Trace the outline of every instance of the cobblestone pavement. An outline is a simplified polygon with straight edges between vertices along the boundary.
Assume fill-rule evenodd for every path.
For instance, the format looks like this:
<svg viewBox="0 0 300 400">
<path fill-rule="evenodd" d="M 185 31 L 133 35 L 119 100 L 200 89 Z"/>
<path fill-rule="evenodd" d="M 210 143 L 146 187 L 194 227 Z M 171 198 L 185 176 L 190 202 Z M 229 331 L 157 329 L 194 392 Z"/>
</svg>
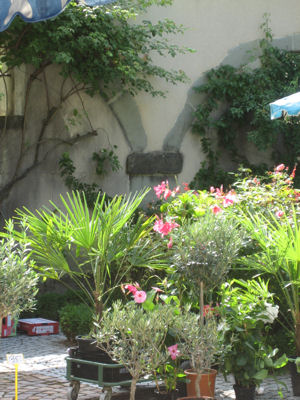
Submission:
<svg viewBox="0 0 300 400">
<path fill-rule="evenodd" d="M 7 364 L 6 359 L 6 353 L 23 353 L 25 362 L 19 365 L 18 382 L 18 400 L 38 400 L 42 399 L 53 400 L 66 400 L 69 384 L 65 377 L 65 359 L 68 345 L 63 335 L 35 336 L 21 335 L 14 337 L 0 339 L 0 399 L 14 400 L 14 367 Z M 234 393 L 232 387 L 232 382 L 224 382 L 223 377 L 218 375 L 216 385 L 216 400 L 226 400 L 235 399 Z M 263 384 L 263 393 L 256 396 L 257 400 L 273 400 L 280 399 L 278 392 L 279 385 L 272 379 L 266 379 Z M 85 383 L 81 384 L 78 400 L 95 400 L 99 398 L 102 391 L 98 386 Z M 289 400 L 300 399 L 300 397 L 293 397 L 291 390 L 290 378 L 284 375 L 279 378 L 280 382 L 282 382 L 287 386 L 282 386 L 283 400 Z"/>
</svg>

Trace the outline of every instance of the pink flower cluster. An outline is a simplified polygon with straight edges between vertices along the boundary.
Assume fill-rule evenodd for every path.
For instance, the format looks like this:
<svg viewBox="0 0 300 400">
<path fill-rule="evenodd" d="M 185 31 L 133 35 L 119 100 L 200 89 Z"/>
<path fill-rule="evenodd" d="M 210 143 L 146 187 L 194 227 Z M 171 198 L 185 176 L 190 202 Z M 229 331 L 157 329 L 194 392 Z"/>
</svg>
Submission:
<svg viewBox="0 0 300 400">
<path fill-rule="evenodd" d="M 223 207 L 225 208 L 232 205 L 237 202 L 237 198 L 236 193 L 232 190 L 225 194 L 223 190 L 223 185 L 219 188 L 210 187 L 210 192 L 216 199 L 220 200 Z M 211 210 L 215 215 L 221 212 L 223 212 L 222 208 L 217 204 L 211 206 Z"/>
<path fill-rule="evenodd" d="M 153 230 L 159 233 L 160 233 L 162 238 L 170 233 L 173 229 L 178 227 L 179 226 L 177 223 L 173 222 L 167 222 L 169 221 L 164 222 L 163 219 L 159 219 L 159 217 L 157 217 L 157 219 L 154 224 Z"/>
<path fill-rule="evenodd" d="M 167 200 L 170 196 L 174 196 L 173 197 L 178 193 L 180 192 L 180 187 L 178 186 L 172 191 L 170 190 L 168 181 L 162 181 L 160 185 L 156 186 L 153 187 L 157 197 L 160 198 L 161 198 L 162 195 L 165 200 Z"/>
<path fill-rule="evenodd" d="M 157 215 L 157 219 L 154 224 L 153 230 L 161 234 L 161 237 L 167 236 L 171 231 L 179 226 L 177 223 L 173 222 L 167 222 L 169 221 L 164 222 L 162 218 L 160 219 Z M 173 242 L 172 237 L 170 237 L 169 241 L 167 245 L 168 249 L 172 248 Z"/>
<path fill-rule="evenodd" d="M 179 354 L 178 345 L 176 344 L 171 346 L 170 346 L 167 348 L 172 360 L 175 360 Z"/>
<path fill-rule="evenodd" d="M 125 290 L 129 290 L 127 291 L 132 294 L 135 302 L 138 303 L 143 303 L 145 302 L 147 298 L 147 294 L 145 291 L 141 290 L 140 286 L 137 282 L 134 284 L 127 284 L 124 286 L 122 286 L 122 290 L 125 294 Z M 158 297 L 159 295 L 160 294 L 158 293 L 163 292 L 163 290 L 157 287 L 152 287 L 152 288 L 157 294 Z"/>
<path fill-rule="evenodd" d="M 130 285 L 132 284 L 125 285 L 125 289 L 127 289 L 133 295 L 135 303 L 142 303 L 146 301 L 147 295 L 145 291 L 141 290 L 140 289 L 139 291 L 140 287 L 137 282 L 135 285 Z"/>
</svg>

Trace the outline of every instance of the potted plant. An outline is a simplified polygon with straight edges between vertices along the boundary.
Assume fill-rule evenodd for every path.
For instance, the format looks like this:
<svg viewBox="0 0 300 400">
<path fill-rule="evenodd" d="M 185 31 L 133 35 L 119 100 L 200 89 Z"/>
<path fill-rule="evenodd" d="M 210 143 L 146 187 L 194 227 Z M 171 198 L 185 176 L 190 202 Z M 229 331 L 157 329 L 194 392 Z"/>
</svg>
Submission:
<svg viewBox="0 0 300 400">
<path fill-rule="evenodd" d="M 221 214 L 215 215 L 210 210 L 195 222 L 186 222 L 172 231 L 173 244 L 170 250 L 172 263 L 171 268 L 173 276 L 173 280 L 180 282 L 184 281 L 186 287 L 190 290 L 194 302 L 199 303 L 199 317 L 198 324 L 195 328 L 199 335 L 203 332 L 203 341 L 209 333 L 207 331 L 207 325 L 204 320 L 205 310 L 204 303 L 211 303 L 212 299 L 211 294 L 214 288 L 218 287 L 224 280 L 232 264 L 237 258 L 244 239 L 243 231 L 237 229 L 237 223 Z M 205 366 L 196 367 L 196 371 L 198 382 L 200 379 L 200 370 L 203 376 L 203 369 L 211 369 L 211 357 L 209 357 L 206 362 Z M 198 388 L 192 392 L 199 395 Z M 209 395 L 213 395 L 214 391 L 209 390 Z M 201 345 L 201 337 L 199 337 L 200 342 L 194 344 Z M 208 324 L 213 324 L 212 319 Z M 191 360 L 191 365 L 196 364 Z M 217 344 L 214 342 L 213 347 Z M 193 316 L 189 318 L 197 318 Z"/>
<path fill-rule="evenodd" d="M 140 214 L 133 223 L 132 218 L 149 190 L 145 190 L 133 196 L 115 196 L 111 201 L 99 195 L 90 211 L 83 192 L 73 192 L 65 197 L 61 196 L 61 207 L 50 201 L 53 210 L 46 208 L 38 210 L 34 213 L 25 208 L 17 211 L 17 220 L 25 229 L 11 231 L 6 236 L 12 235 L 21 243 L 25 241 L 29 243 L 31 248 L 31 258 L 35 260 L 40 274 L 44 277 L 59 280 L 68 285 L 61 279 L 67 275 L 79 290 L 78 295 L 82 294 L 82 301 L 93 307 L 97 319 L 101 319 L 104 307 L 109 301 L 114 289 L 121 283 L 133 267 L 161 268 L 165 266 L 162 261 L 162 254 L 149 235 L 152 228 L 153 218 L 144 219 Z"/>
<path fill-rule="evenodd" d="M 11 236 L 0 240 L 0 323 L 0 336 L 1 338 L 2 326 L 2 319 L 9 315 L 13 318 L 18 316 L 21 311 L 28 310 L 34 308 L 35 302 L 35 297 L 38 291 L 37 285 L 38 283 L 38 276 L 34 269 L 34 262 L 29 259 L 30 250 L 29 243 L 24 242 L 19 245 Z M 7 224 L 8 233 L 13 231 L 13 226 L 11 219 Z"/>
<path fill-rule="evenodd" d="M 234 388 L 237 400 L 253 400 L 255 397 L 255 389 L 268 375 L 269 370 L 273 369 L 280 368 L 286 364 L 286 355 L 274 360 L 278 350 L 266 345 L 266 333 L 267 325 L 273 322 L 278 314 L 278 306 L 273 304 L 273 295 L 268 292 L 268 285 L 259 279 L 246 281 L 236 280 L 223 284 L 221 290 L 222 301 L 219 307 L 219 311 L 225 322 L 222 328 L 224 335 L 224 349 L 222 353 L 223 362 L 222 365 L 225 377 L 229 374 L 233 374 L 235 381 Z"/>
<path fill-rule="evenodd" d="M 151 237 L 153 218 L 145 219 L 141 214 L 137 216 L 137 210 L 148 191 L 147 189 L 133 196 L 116 196 L 110 200 L 99 196 L 90 210 L 83 192 L 73 192 L 65 197 L 61 196 L 61 205 L 50 202 L 52 209 L 44 208 L 34 213 L 25 208 L 17 211 L 17 219 L 22 229 L 16 229 L 6 234 L 7 237 L 12 236 L 21 243 L 28 242 L 31 249 L 30 256 L 36 263 L 39 274 L 46 278 L 56 279 L 67 285 L 71 282 L 71 290 L 75 286 L 80 290 L 75 292 L 81 296 L 81 300 L 93 309 L 96 320 L 100 321 L 105 307 L 109 303 L 115 288 L 123 282 L 133 267 L 156 268 L 161 268 L 165 266 L 159 245 L 154 242 Z M 108 356 L 96 347 L 94 339 L 87 333 L 88 337 L 77 337 L 79 349 L 76 358 L 107 363 L 111 362 Z M 86 374 L 97 373 L 97 369 L 90 371 L 90 366 L 81 365 L 81 369 L 76 369 L 76 374 L 87 377 Z"/>
<path fill-rule="evenodd" d="M 244 243 L 244 231 L 238 228 L 236 221 L 228 218 L 223 214 L 214 215 L 210 210 L 195 222 L 187 222 L 173 231 L 173 245 L 171 249 L 172 272 L 177 276 L 185 281 L 185 285 L 190 288 L 194 301 L 199 303 L 200 317 L 203 318 L 204 314 L 204 299 L 208 305 L 212 300 L 211 296 L 213 289 L 217 288 L 224 280 L 231 266 L 239 256 L 239 252 Z"/>
<path fill-rule="evenodd" d="M 174 318 L 174 311 L 171 307 L 163 305 L 158 305 L 149 312 L 137 304 L 131 302 L 124 305 L 119 301 L 113 303 L 112 310 L 106 310 L 96 332 L 96 337 L 98 346 L 109 354 L 111 358 L 120 364 L 124 365 L 132 377 L 130 393 L 130 400 L 135 400 L 136 385 L 139 379 L 153 373 L 159 366 L 167 361 L 169 354 L 166 348 L 165 341 L 170 325 L 172 325 Z M 145 300 L 145 293 L 138 301 Z"/>
<path fill-rule="evenodd" d="M 257 251 L 251 256 L 243 258 L 242 262 L 250 268 L 259 273 L 265 273 L 270 279 L 274 278 L 278 287 L 282 294 L 281 300 L 285 305 L 286 313 L 282 315 L 285 327 L 287 327 L 293 335 L 295 339 L 296 354 L 293 360 L 300 360 L 300 293 L 299 289 L 300 285 L 300 275 L 299 271 L 300 263 L 300 234 L 299 211 L 296 205 L 288 209 L 280 208 L 272 212 L 251 214 L 245 212 L 239 220 L 242 225 L 247 229 L 254 241 L 257 247 Z M 297 375 L 296 367 L 296 363 L 291 363 L 293 380 L 292 378 L 294 396 L 300 395 L 300 374 Z"/>
<path fill-rule="evenodd" d="M 211 368 L 215 364 L 222 348 L 222 333 L 219 328 L 215 315 L 211 312 L 207 313 L 204 319 L 198 314 L 194 313 L 185 308 L 181 314 L 176 316 L 176 322 L 173 329 L 178 340 L 178 349 L 180 356 L 190 361 L 191 368 L 185 371 L 188 380 L 187 387 L 187 396 L 207 396 L 214 399 L 215 385 L 215 381 L 217 370 Z"/>
<path fill-rule="evenodd" d="M 185 394 L 186 390 L 182 390 L 183 386 L 181 384 L 185 385 L 185 374 L 181 366 L 181 357 L 179 357 L 178 343 L 176 343 L 167 347 L 171 360 L 167 360 L 166 362 L 159 366 L 155 372 L 155 380 L 157 384 L 157 389 L 155 392 L 157 400 L 174 400 L 178 398 L 178 396 L 183 395 L 182 392 Z M 160 379 L 163 383 L 163 387 L 159 386 L 158 382 Z"/>
</svg>

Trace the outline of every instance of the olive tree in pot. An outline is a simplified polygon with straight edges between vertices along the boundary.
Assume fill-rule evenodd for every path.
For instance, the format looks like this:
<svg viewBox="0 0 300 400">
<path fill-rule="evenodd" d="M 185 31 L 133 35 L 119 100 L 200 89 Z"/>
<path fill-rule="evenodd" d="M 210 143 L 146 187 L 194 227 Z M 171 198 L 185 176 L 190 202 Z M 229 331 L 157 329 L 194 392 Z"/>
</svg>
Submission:
<svg viewBox="0 0 300 400">
<path fill-rule="evenodd" d="M 245 234 L 243 230 L 238 228 L 237 223 L 232 219 L 227 218 L 225 214 L 214 215 L 209 209 L 197 222 L 187 222 L 173 231 L 172 264 L 171 268 L 175 276 L 180 277 L 179 282 L 183 279 L 192 292 L 195 301 L 199 301 L 199 312 L 198 325 L 194 329 L 199 329 L 199 333 L 203 332 L 203 341 L 207 340 L 205 335 L 211 336 L 207 330 L 207 326 L 214 323 L 212 319 L 208 322 L 204 321 L 205 311 L 205 306 L 204 302 L 211 303 L 211 296 L 213 289 L 220 286 L 224 280 L 231 266 L 239 256 L 239 252 L 245 241 Z M 211 368 L 211 357 L 208 357 L 207 361 L 200 362 L 207 362 L 204 368 Z M 203 365 L 196 370 L 198 371 L 203 370 Z M 197 395 L 200 395 L 196 385 Z M 215 341 L 214 341 L 213 347 L 217 346 Z M 201 345 L 201 336 L 200 341 L 197 345 Z M 192 358 L 190 363 L 194 364 Z M 210 395 L 215 393 L 210 391 Z M 188 318 L 197 318 L 193 316 Z"/>
<path fill-rule="evenodd" d="M 300 395 L 300 368 L 298 374 L 296 374 L 296 364 L 299 365 L 300 357 L 300 249 L 300 233 L 299 210 L 296 205 L 288 209 L 279 209 L 275 212 L 249 214 L 243 214 L 239 221 L 248 231 L 256 243 L 258 251 L 250 257 L 245 257 L 242 261 L 250 268 L 267 275 L 268 279 L 274 279 L 281 292 L 280 301 L 285 303 L 285 309 L 289 311 L 289 315 L 282 315 L 285 321 L 284 325 L 288 328 L 295 338 L 296 356 L 293 358 L 295 362 L 291 364 L 295 373 L 292 377 L 294 395 Z"/>
<path fill-rule="evenodd" d="M 221 290 L 221 303 L 218 309 L 224 322 L 222 329 L 224 336 L 224 349 L 222 353 L 223 362 L 222 366 L 225 378 L 229 374 L 233 374 L 235 381 L 234 388 L 237 400 L 253 400 L 255 397 L 255 388 L 267 377 L 270 370 L 274 370 L 280 368 L 286 364 L 286 356 L 284 355 L 276 359 L 278 349 L 274 349 L 266 344 L 266 333 L 269 324 L 273 323 L 278 314 L 278 306 L 273 305 L 273 296 L 269 291 L 266 283 L 259 279 L 246 281 L 236 280 L 223 284 Z"/>
<path fill-rule="evenodd" d="M 185 371 L 188 380 L 187 391 L 188 396 L 207 396 L 214 399 L 215 385 L 215 381 L 217 370 L 211 368 L 216 364 L 221 351 L 223 347 L 222 338 L 222 332 L 219 328 L 216 318 L 213 312 L 207 312 L 204 321 L 200 316 L 185 309 L 181 314 L 176 316 L 176 322 L 172 329 L 178 339 L 178 349 L 180 356 L 190 361 L 191 368 Z"/>
<path fill-rule="evenodd" d="M 106 310 L 96 332 L 96 337 L 98 346 L 108 353 L 112 359 L 126 367 L 132 377 L 130 395 L 130 400 L 135 400 L 136 385 L 139 379 L 154 372 L 158 367 L 166 362 L 169 356 L 165 343 L 167 333 L 174 320 L 174 311 L 172 307 L 161 305 L 157 305 L 154 309 L 149 312 L 146 311 L 138 305 L 131 302 L 123 305 L 119 301 L 113 304 L 112 310 Z"/>
<path fill-rule="evenodd" d="M 173 246 L 171 250 L 172 269 L 175 274 L 184 278 L 192 293 L 195 301 L 199 302 L 200 318 L 203 320 L 205 312 L 204 307 L 204 301 L 211 302 L 213 289 L 219 287 L 226 277 L 231 267 L 236 261 L 239 256 L 240 249 L 244 246 L 246 240 L 245 231 L 239 228 L 237 222 L 221 213 L 214 215 L 211 211 L 207 211 L 197 222 L 187 222 L 173 231 Z"/>
<path fill-rule="evenodd" d="M 14 317 L 18 316 L 20 312 L 33 309 L 35 305 L 35 297 L 38 291 L 37 285 L 38 283 L 38 276 L 34 269 L 34 262 L 29 259 L 30 249 L 29 243 L 25 241 L 19 244 L 10 236 L 0 239 L 0 336 L 1 338 L 2 324 L 2 319 L 10 315 Z M 8 233 L 13 232 L 13 226 L 12 221 L 8 221 L 7 224 Z"/>
</svg>

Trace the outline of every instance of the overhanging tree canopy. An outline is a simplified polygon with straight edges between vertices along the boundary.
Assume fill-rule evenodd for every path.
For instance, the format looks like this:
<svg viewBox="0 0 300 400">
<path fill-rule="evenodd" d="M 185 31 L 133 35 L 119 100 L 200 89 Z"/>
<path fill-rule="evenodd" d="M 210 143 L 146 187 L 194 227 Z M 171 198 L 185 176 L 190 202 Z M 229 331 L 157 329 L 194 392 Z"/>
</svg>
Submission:
<svg viewBox="0 0 300 400">
<path fill-rule="evenodd" d="M 29 22 L 36 22 L 52 18 L 56 16 L 62 12 L 66 6 L 72 0 L 23 0 L 22 2 L 15 0 L 1 0 L 0 17 L 0 31 L 3 31 L 8 28 L 15 16 L 19 15 L 24 21 Z M 80 3 L 85 4 L 89 6 L 96 6 L 103 5 L 117 1 L 115 0 L 81 0 Z"/>
</svg>

